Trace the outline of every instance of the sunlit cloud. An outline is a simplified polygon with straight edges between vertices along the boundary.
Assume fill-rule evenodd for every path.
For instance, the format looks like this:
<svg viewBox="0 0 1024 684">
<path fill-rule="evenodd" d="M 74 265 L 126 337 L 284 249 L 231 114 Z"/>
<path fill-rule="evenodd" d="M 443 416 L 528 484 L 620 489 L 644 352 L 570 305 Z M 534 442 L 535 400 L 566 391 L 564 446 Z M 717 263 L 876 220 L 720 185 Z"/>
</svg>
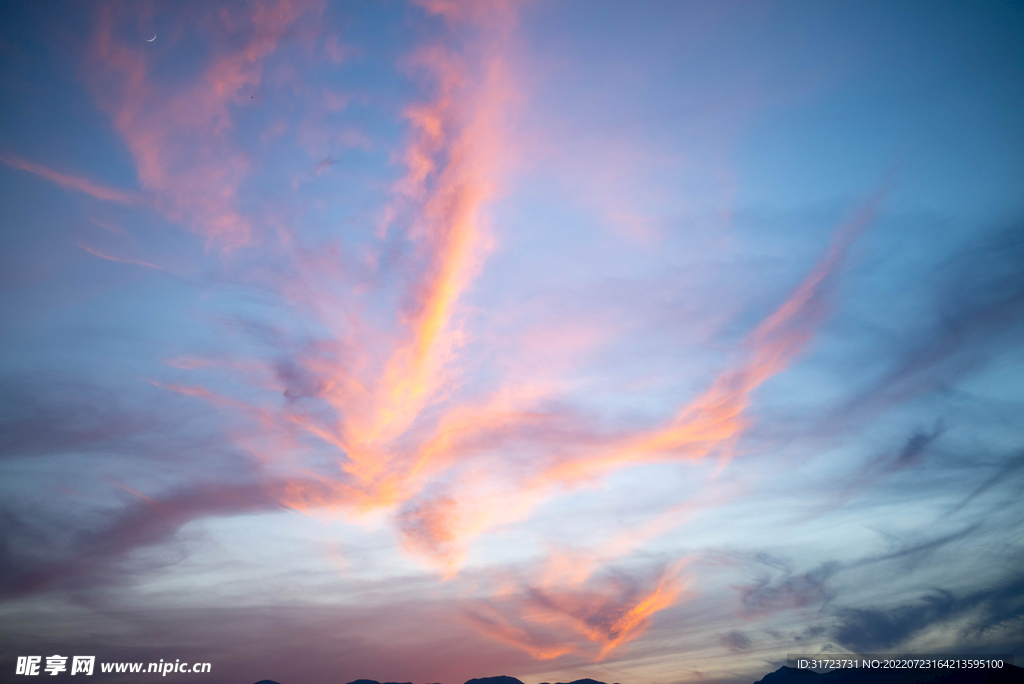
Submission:
<svg viewBox="0 0 1024 684">
<path fill-rule="evenodd" d="M 0 637 L 21 648 L 149 650 L 175 642 L 256 679 L 449 681 L 507 672 L 526 681 L 755 681 L 786 652 L 1019 647 L 1021 527 L 1015 496 L 1022 478 L 1019 340 L 1024 312 L 1017 138 L 984 93 L 1010 91 L 1014 47 L 977 16 L 946 8 L 967 40 L 951 49 L 937 16 L 820 6 L 811 11 L 666 3 L 642 7 L 430 0 L 365 5 L 292 0 L 75 5 L 64 19 L 27 7 L 0 36 L 0 75 L 10 94 L 0 180 L 69 192 L 86 200 L 48 203 L 7 190 L 0 284 L 5 331 L 0 364 L 0 597 L 13 620 Z M 928 60 L 947 60 L 951 82 L 978 84 L 967 109 L 926 102 L 904 82 L 933 83 Z M 66 27 L 82 41 L 53 41 L 49 25 Z"/>
<path fill-rule="evenodd" d="M 218 53 L 194 82 L 178 89 L 156 88 L 149 76 L 148 46 L 131 46 L 121 38 L 122 23 L 126 18 L 119 7 L 108 4 L 101 7 L 91 53 L 94 81 L 99 105 L 110 112 L 115 127 L 125 141 L 135 160 L 140 184 L 157 195 L 158 205 L 171 219 L 184 222 L 214 245 L 228 250 L 246 245 L 256 239 L 251 220 L 240 208 L 239 192 L 250 168 L 249 158 L 232 138 L 235 126 L 230 109 L 244 104 L 262 83 L 264 59 L 274 51 L 282 34 L 304 11 L 316 11 L 316 4 L 285 1 L 242 6 L 219 14 L 215 35 L 230 35 L 243 42 L 236 48 Z"/>
</svg>

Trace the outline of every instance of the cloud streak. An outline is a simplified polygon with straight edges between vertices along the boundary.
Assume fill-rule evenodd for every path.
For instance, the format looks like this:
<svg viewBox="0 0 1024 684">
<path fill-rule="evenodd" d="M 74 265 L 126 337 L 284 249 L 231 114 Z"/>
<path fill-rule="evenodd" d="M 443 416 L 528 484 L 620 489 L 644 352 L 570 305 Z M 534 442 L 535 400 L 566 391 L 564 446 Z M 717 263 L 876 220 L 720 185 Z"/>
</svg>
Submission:
<svg viewBox="0 0 1024 684">
<path fill-rule="evenodd" d="M 87 194 L 99 200 L 126 205 L 142 205 L 147 203 L 144 197 L 139 193 L 111 188 L 97 184 L 87 179 L 64 174 L 39 164 L 25 160 L 15 156 L 5 154 L 0 156 L 0 161 L 13 168 L 29 172 L 47 179 L 66 189 Z"/>
</svg>

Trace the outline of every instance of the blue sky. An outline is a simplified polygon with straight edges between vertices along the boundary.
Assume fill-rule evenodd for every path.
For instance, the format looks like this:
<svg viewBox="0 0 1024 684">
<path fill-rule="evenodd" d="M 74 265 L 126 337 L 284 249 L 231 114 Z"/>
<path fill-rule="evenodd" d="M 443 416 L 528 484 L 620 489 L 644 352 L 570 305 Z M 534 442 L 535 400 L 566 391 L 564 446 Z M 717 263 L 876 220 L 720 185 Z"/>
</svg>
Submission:
<svg viewBox="0 0 1024 684">
<path fill-rule="evenodd" d="M 1022 234 L 1024 170 L 1024 14 L 1017 3 L 780 3 L 448 2 L 326 3 L 281 1 L 227 3 L 10 3 L 0 10 L 0 318 L 0 493 L 3 503 L 1 668 L 32 653 L 94 653 L 101 659 L 211 661 L 210 680 L 459 682 L 503 672 L 531 684 L 588 677 L 622 684 L 756 680 L 794 652 L 1018 653 L 1024 610 L 1022 563 Z"/>
</svg>

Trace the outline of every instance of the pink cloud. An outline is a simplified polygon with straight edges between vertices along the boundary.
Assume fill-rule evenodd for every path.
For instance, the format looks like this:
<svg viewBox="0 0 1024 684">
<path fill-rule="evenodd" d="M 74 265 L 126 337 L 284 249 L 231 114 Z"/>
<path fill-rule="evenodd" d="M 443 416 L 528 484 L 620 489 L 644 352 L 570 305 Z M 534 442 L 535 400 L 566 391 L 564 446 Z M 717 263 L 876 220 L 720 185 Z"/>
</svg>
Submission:
<svg viewBox="0 0 1024 684">
<path fill-rule="evenodd" d="M 102 186 L 80 177 L 63 174 L 41 165 L 20 158 L 12 155 L 0 155 L 0 161 L 14 168 L 33 173 L 49 180 L 67 189 L 85 193 L 97 199 L 127 205 L 140 205 L 145 203 L 145 198 L 138 193 L 110 188 Z"/>
<path fill-rule="evenodd" d="M 117 28 L 121 17 L 110 4 L 101 6 L 97 31 L 92 47 L 91 76 L 99 103 L 112 115 L 114 126 L 134 156 L 141 185 L 156 194 L 158 207 L 173 220 L 182 221 L 212 244 L 228 250 L 247 245 L 256 239 L 252 222 L 240 208 L 239 192 L 250 170 L 250 158 L 232 139 L 234 124 L 230 107 L 241 105 L 262 82 L 264 61 L 274 52 L 284 31 L 304 13 L 317 6 L 281 0 L 277 2 L 257 2 L 235 11 L 224 8 L 218 17 L 223 30 L 243 36 L 241 47 L 216 54 L 199 78 L 186 87 L 168 88 L 154 82 L 149 69 L 154 58 L 144 46 L 130 46 L 117 38 Z"/>
</svg>

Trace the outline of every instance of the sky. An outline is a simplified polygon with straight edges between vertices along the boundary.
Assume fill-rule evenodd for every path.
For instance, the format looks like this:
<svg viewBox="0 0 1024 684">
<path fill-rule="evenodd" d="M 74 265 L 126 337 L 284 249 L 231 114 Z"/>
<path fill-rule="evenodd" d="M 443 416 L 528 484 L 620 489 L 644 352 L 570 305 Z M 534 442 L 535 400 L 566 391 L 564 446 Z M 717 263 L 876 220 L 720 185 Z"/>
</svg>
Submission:
<svg viewBox="0 0 1024 684">
<path fill-rule="evenodd" d="M 592 0 L 139 2 L 3 2 L 0 19 L 0 668 L 11 673 L 18 655 L 96 655 L 99 661 L 209 661 L 210 675 L 168 674 L 177 681 L 344 683 L 355 679 L 450 684 L 503 673 L 533 684 L 588 678 L 625 684 L 752 683 L 796 653 L 1017 653 L 1024 648 L 1024 69 L 1024 5 L 1007 2 L 609 2 Z"/>
</svg>

